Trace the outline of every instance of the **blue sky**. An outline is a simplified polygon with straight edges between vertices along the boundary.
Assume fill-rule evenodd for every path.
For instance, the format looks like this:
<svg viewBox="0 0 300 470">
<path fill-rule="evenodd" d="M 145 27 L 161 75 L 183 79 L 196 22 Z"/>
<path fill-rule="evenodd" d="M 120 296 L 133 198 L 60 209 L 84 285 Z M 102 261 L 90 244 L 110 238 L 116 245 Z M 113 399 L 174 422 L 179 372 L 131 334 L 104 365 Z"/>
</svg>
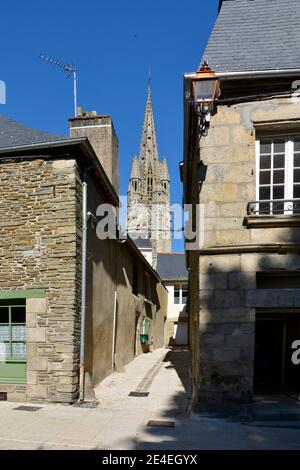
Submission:
<svg viewBox="0 0 300 470">
<path fill-rule="evenodd" d="M 53 0 L 49 1 L 35 0 L 20 1 L 12 0 L 1 5 L 1 19 L 0 80 L 5 80 L 7 87 L 7 105 L 0 105 L 0 112 L 16 120 L 32 127 L 64 135 L 68 134 L 68 119 L 73 113 L 72 81 L 66 79 L 64 73 L 38 59 L 40 52 L 44 51 L 65 61 L 73 60 L 78 65 L 78 104 L 87 110 L 96 110 L 100 114 L 112 114 L 120 146 L 119 158 L 120 162 L 121 194 L 126 194 L 130 172 L 132 154 L 138 153 L 146 97 L 148 73 L 151 69 L 152 97 L 160 157 L 167 157 L 171 176 L 171 202 L 181 202 L 182 188 L 179 178 L 178 165 L 182 159 L 183 139 L 183 73 L 197 69 L 201 56 L 217 14 L 218 0 L 192 0 L 187 1 L 155 0 L 106 0 Z M 173 251 L 181 251 L 183 247 L 182 241 L 174 241 Z"/>
</svg>

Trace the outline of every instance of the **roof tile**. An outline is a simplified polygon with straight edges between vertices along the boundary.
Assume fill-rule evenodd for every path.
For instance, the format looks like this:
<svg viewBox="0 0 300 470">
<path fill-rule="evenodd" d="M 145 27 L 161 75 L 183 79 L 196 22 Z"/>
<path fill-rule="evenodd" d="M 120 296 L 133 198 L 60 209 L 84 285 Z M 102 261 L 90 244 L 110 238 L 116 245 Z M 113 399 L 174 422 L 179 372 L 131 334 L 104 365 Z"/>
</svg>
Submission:
<svg viewBox="0 0 300 470">
<path fill-rule="evenodd" d="M 224 0 L 202 60 L 207 60 L 211 68 L 218 72 L 262 70 L 300 69 L 300 0 Z"/>
<path fill-rule="evenodd" d="M 26 145 L 30 145 L 38 143 L 62 140 L 67 138 L 41 131 L 35 130 L 20 124 L 13 120 L 1 114 L 0 115 L 0 148 L 5 148 Z"/>
</svg>

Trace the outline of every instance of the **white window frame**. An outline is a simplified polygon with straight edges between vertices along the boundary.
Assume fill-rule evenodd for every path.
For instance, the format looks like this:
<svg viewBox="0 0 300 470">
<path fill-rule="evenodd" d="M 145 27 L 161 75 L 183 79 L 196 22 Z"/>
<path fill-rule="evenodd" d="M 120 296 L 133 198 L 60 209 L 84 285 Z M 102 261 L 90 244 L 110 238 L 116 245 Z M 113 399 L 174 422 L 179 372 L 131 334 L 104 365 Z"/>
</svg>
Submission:
<svg viewBox="0 0 300 470">
<path fill-rule="evenodd" d="M 285 135 L 275 134 L 277 135 L 263 136 L 256 139 L 256 201 L 263 202 L 263 200 L 260 201 L 259 193 L 260 187 L 259 181 L 260 179 L 260 146 L 261 140 L 271 139 L 285 139 L 285 163 L 284 168 L 285 172 L 284 187 L 284 199 L 291 200 L 295 198 L 293 198 L 294 190 L 294 140 L 298 138 L 299 140 L 300 136 L 296 134 L 290 135 Z M 271 158 L 271 169 L 270 167 L 271 174 L 270 189 L 271 187 L 272 196 L 270 193 L 270 200 L 273 200 L 273 149 L 274 143 L 272 143 Z M 284 205 L 284 214 L 293 214 L 293 210 L 291 207 L 291 203 L 287 202 Z M 256 210 L 259 214 L 259 204 L 256 204 Z M 270 216 L 272 213 L 272 202 L 270 205 Z"/>
<path fill-rule="evenodd" d="M 182 300 L 183 296 L 183 294 L 182 296 L 183 290 L 187 290 L 188 288 L 188 286 L 186 285 L 180 285 L 176 284 L 178 285 L 174 285 L 173 303 L 173 305 L 186 305 L 186 303 L 183 304 Z M 178 288 L 179 292 L 179 303 L 175 303 L 175 288 Z"/>
</svg>

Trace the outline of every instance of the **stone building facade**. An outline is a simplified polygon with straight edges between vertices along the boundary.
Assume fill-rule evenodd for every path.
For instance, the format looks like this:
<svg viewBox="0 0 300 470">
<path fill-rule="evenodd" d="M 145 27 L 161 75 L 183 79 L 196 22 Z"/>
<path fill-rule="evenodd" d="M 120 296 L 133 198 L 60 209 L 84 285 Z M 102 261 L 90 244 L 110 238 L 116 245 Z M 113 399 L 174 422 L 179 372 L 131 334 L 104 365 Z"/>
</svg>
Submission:
<svg viewBox="0 0 300 470">
<path fill-rule="evenodd" d="M 168 304 L 166 330 L 166 344 L 173 346 L 188 346 L 188 317 L 187 308 L 188 272 L 186 268 L 185 255 L 184 253 L 174 252 L 172 253 L 159 253 L 157 261 L 157 270 L 167 289 L 168 293 Z"/>
<path fill-rule="evenodd" d="M 13 401 L 74 403 L 78 399 L 79 387 L 79 361 L 81 316 L 82 192 L 83 173 L 87 174 L 88 196 L 88 211 L 95 215 L 97 205 L 103 201 L 117 208 L 119 202 L 117 194 L 102 165 L 102 153 L 98 154 L 86 137 L 64 138 L 28 129 L 1 115 L 0 120 L 0 180 L 1 184 L 0 205 L 0 251 L 1 255 L 0 288 L 0 398 Z M 143 350 L 139 335 L 146 317 L 150 318 L 151 335 L 155 347 L 163 347 L 167 294 L 158 276 L 130 239 L 122 243 L 115 239 L 99 240 L 96 235 L 96 223 L 90 217 L 88 227 L 87 304 L 85 369 L 92 387 L 116 368 L 121 368 Z M 110 136 L 109 142 L 103 143 L 103 148 L 108 147 L 110 156 L 114 154 Z M 100 131 L 96 125 L 94 132 Z"/>
<path fill-rule="evenodd" d="M 131 174 L 128 191 L 127 231 L 135 238 L 150 239 L 152 244 L 153 252 L 152 258 L 154 267 L 157 259 L 157 253 L 171 251 L 171 222 L 170 199 L 170 178 L 166 159 L 160 162 L 158 151 L 151 96 L 150 84 L 149 82 L 147 100 L 145 112 L 139 156 L 133 157 Z"/>
<path fill-rule="evenodd" d="M 300 339 L 300 259 L 299 254 L 300 240 L 299 197 L 300 105 L 293 92 L 293 83 L 300 78 L 299 39 L 292 31 L 291 22 L 300 17 L 299 4 L 291 0 L 284 2 L 259 0 L 243 1 L 220 1 L 220 11 L 204 56 L 221 81 L 221 94 L 217 100 L 207 137 L 200 136 L 197 118 L 188 100 L 185 105 L 185 143 L 184 182 L 185 202 L 202 205 L 201 229 L 203 236 L 199 250 L 187 251 L 187 261 L 191 272 L 189 301 L 190 327 L 190 340 L 193 356 L 192 372 L 193 380 L 193 406 L 201 410 L 225 410 L 251 403 L 256 393 L 287 393 L 296 397 L 300 390 L 300 368 L 291 361 L 294 341 Z M 199 164 L 207 166 L 206 179 L 199 182 Z M 185 76 L 186 93 L 190 90 L 192 73 Z M 287 43 L 281 42 L 281 36 L 288 28 L 289 32 Z M 258 42 L 265 45 L 262 49 L 253 46 Z"/>
</svg>

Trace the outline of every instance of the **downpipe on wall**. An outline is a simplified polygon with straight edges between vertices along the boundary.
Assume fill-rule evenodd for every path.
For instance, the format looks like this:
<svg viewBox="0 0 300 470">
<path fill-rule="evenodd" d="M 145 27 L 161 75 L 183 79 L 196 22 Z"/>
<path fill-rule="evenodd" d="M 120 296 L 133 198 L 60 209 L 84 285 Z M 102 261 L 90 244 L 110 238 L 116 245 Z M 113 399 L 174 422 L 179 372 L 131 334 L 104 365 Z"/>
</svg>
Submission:
<svg viewBox="0 0 300 470">
<path fill-rule="evenodd" d="M 116 336 L 116 324 L 117 306 L 117 289 L 115 289 L 114 300 L 113 319 L 113 326 L 112 345 L 112 372 L 114 372 L 115 368 L 115 354 Z"/>
<path fill-rule="evenodd" d="M 81 319 L 80 342 L 80 361 L 79 384 L 79 401 L 84 401 L 85 375 L 85 339 L 86 321 L 87 299 L 87 230 L 88 222 L 87 199 L 87 173 L 85 169 L 83 173 L 82 190 L 82 263 L 81 286 Z"/>
</svg>

